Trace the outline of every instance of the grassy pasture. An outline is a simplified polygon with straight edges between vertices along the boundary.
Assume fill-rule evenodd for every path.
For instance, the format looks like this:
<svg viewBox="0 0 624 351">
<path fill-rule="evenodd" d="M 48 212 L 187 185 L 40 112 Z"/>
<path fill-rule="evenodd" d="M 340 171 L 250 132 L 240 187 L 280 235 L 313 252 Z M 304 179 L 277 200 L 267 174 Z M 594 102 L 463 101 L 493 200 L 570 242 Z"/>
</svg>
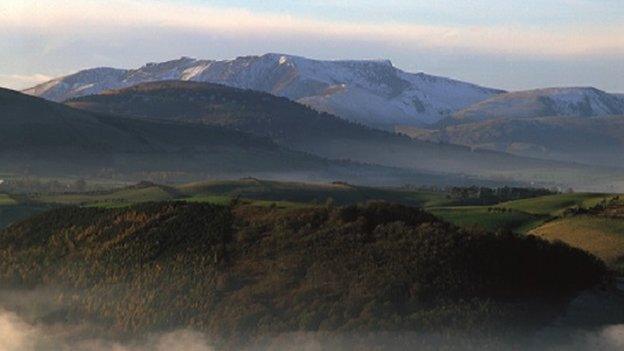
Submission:
<svg viewBox="0 0 624 351">
<path fill-rule="evenodd" d="M 16 201 L 8 195 L 4 194 L 0 194 L 0 206 L 15 205 L 16 203 Z"/>
<path fill-rule="evenodd" d="M 456 225 L 467 229 L 477 227 L 490 231 L 507 230 L 524 233 L 531 228 L 540 224 L 549 218 L 548 216 L 532 214 L 519 211 L 511 211 L 501 212 L 489 211 L 487 206 L 465 206 L 463 207 L 447 207 L 430 209 L 430 212 L 443 219 Z"/>
<path fill-rule="evenodd" d="M 246 179 L 229 181 L 214 181 L 194 183 L 180 186 L 178 190 L 192 199 L 204 196 L 218 196 L 239 197 L 244 199 L 269 201 L 269 203 L 276 202 L 298 203 L 303 204 L 318 203 L 322 204 L 330 200 L 338 204 L 347 204 L 363 202 L 370 200 L 383 200 L 424 207 L 449 204 L 450 202 L 443 193 L 384 188 L 376 188 L 339 183 L 332 184 L 267 181 L 250 178 Z"/>
<path fill-rule="evenodd" d="M 585 250 L 604 260 L 608 264 L 612 266 L 621 266 L 624 259 L 624 220 L 620 219 L 601 217 L 583 215 L 555 220 L 532 230 L 530 233 L 551 240 L 559 240 L 571 245 Z"/>
<path fill-rule="evenodd" d="M 143 202 L 162 201 L 172 200 L 176 198 L 170 193 L 157 186 L 141 188 L 127 188 L 101 194 L 66 194 L 38 196 L 32 199 L 39 202 L 63 205 L 76 205 L 87 206 L 110 207 L 120 207 Z"/>
<path fill-rule="evenodd" d="M 584 193 L 573 193 L 569 194 L 563 194 L 551 195 L 534 198 L 512 201 L 499 204 L 497 207 L 506 208 L 538 215 L 547 215 L 556 216 L 562 214 L 564 210 L 575 206 L 586 207 L 590 207 L 595 205 L 604 199 L 612 197 L 612 195 L 606 194 Z"/>
<path fill-rule="evenodd" d="M 43 195 L 34 195 L 27 199 L 37 205 L 23 204 L 6 195 L 0 195 L 0 224 L 0 228 L 40 211 L 46 206 L 71 205 L 93 207 L 124 207 L 143 202 L 172 201 L 183 201 L 226 205 L 234 198 L 248 204 L 265 207 L 272 206 L 282 209 L 294 209 L 331 202 L 337 205 L 357 203 L 373 200 L 381 200 L 426 208 L 430 212 L 444 220 L 466 229 L 481 228 L 488 231 L 509 230 L 518 233 L 531 233 L 552 240 L 560 240 L 593 253 L 613 267 L 622 265 L 624 254 L 624 220 L 591 216 L 561 217 L 566 208 L 578 206 L 588 208 L 613 195 L 584 193 L 551 195 L 502 203 L 490 206 L 459 206 L 443 192 L 422 191 L 390 188 L 376 188 L 339 183 L 328 184 L 268 181 L 249 178 L 240 180 L 199 182 L 172 187 L 153 185 L 135 186 L 99 193 Z"/>
</svg>

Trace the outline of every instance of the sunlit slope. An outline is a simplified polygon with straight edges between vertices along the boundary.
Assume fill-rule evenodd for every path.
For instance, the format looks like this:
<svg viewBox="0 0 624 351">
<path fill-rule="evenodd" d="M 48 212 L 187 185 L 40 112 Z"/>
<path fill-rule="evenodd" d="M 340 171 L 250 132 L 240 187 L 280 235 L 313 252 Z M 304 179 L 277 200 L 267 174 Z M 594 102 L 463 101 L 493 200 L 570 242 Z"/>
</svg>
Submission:
<svg viewBox="0 0 624 351">
<path fill-rule="evenodd" d="M 585 215 L 559 219 L 545 224 L 531 231 L 532 234 L 551 240 L 560 240 L 572 246 L 583 249 L 597 256 L 605 261 L 608 265 L 624 268 L 624 219 L 610 218 L 591 216 Z"/>
<path fill-rule="evenodd" d="M 508 231 L 524 233 L 529 229 L 542 223 L 547 220 L 550 216 L 533 214 L 516 210 L 506 211 L 497 211 L 489 206 L 467 206 L 463 207 L 452 207 L 434 208 L 429 211 L 447 221 L 463 228 L 479 228 L 491 231 L 510 230 Z"/>
</svg>

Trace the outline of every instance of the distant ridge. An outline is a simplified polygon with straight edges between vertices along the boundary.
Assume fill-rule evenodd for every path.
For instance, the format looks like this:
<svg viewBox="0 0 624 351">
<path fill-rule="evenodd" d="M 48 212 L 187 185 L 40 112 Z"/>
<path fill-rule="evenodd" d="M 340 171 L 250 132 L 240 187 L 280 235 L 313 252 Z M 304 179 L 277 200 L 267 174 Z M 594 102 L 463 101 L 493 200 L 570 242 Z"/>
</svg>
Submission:
<svg viewBox="0 0 624 351">
<path fill-rule="evenodd" d="M 260 56 L 246 56 L 224 61 L 198 60 L 186 57 L 161 63 L 150 63 L 140 68 L 128 70 L 108 68 L 89 69 L 44 83 L 23 92 L 58 102 L 76 97 L 99 93 L 109 89 L 122 88 L 145 82 L 165 80 L 185 80 L 218 83 L 235 87 L 263 91 L 304 103 L 318 110 L 332 113 L 341 117 L 377 127 L 388 128 L 396 124 L 418 125 L 432 123 L 465 107 L 503 92 L 502 90 L 491 89 L 450 79 L 419 73 L 408 73 L 396 68 L 387 60 L 355 60 L 321 61 L 291 55 L 271 53 Z"/>
<path fill-rule="evenodd" d="M 145 119 L 162 119 L 222 126 L 262 137 L 267 137 L 284 147 L 331 159 L 350 160 L 359 162 L 413 170 L 419 172 L 430 172 L 497 180 L 509 182 L 534 182 L 548 186 L 569 185 L 574 184 L 575 188 L 605 186 L 604 177 L 624 177 L 619 172 L 576 164 L 547 161 L 519 157 L 499 152 L 479 150 L 464 146 L 414 140 L 406 136 L 382 131 L 346 121 L 331 115 L 317 112 L 307 107 L 287 99 L 256 91 L 246 90 L 208 83 L 176 81 L 162 81 L 141 84 L 100 94 L 72 99 L 66 103 L 72 106 L 96 112 Z M 595 177 L 603 177 L 601 181 L 594 181 Z"/>
<path fill-rule="evenodd" d="M 460 122 L 475 121 L 500 118 L 529 118 L 555 116 L 584 117 L 598 117 L 624 114 L 624 97 L 612 94 L 590 87 L 568 87 L 566 88 L 551 88 L 505 93 L 501 94 L 480 102 L 459 111 L 453 115 L 453 120 Z"/>
<path fill-rule="evenodd" d="M 152 120 L 123 118 L 114 115 L 88 112 L 9 90 L 0 89 L 0 173 L 7 172 L 19 174 L 106 177 L 114 177 L 120 179 L 150 179 L 180 181 L 213 177 L 236 177 L 254 175 L 276 178 L 283 177 L 314 180 L 354 179 L 360 182 L 418 183 L 439 182 L 444 176 L 345 161 L 333 161 L 280 146 L 267 138 L 214 125 L 184 123 L 180 121 Z"/>
<path fill-rule="evenodd" d="M 528 157 L 612 167 L 622 167 L 624 160 L 624 94 L 611 94 L 592 87 L 565 87 L 538 89 L 501 94 L 470 106 L 426 128 L 420 128 L 408 126 L 397 126 L 395 130 L 420 140 L 466 145 L 474 148 L 500 151 Z"/>
</svg>

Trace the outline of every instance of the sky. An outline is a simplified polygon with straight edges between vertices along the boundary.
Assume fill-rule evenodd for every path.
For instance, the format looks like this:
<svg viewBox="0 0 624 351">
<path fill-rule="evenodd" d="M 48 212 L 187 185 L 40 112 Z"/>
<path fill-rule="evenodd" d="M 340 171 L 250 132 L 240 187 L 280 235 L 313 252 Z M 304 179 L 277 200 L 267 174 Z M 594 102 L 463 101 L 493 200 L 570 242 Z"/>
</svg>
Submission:
<svg viewBox="0 0 624 351">
<path fill-rule="evenodd" d="M 0 0 L 0 86 L 22 89 L 55 77 L 94 67 L 136 68 L 146 63 L 168 60 L 186 56 L 205 59 L 232 59 L 239 56 L 276 52 L 321 59 L 390 59 L 395 66 L 407 71 L 440 75 L 497 88 L 516 90 L 555 86 L 593 86 L 607 91 L 624 93 L 624 0 L 346 0 L 252 1 L 248 0 Z"/>
</svg>

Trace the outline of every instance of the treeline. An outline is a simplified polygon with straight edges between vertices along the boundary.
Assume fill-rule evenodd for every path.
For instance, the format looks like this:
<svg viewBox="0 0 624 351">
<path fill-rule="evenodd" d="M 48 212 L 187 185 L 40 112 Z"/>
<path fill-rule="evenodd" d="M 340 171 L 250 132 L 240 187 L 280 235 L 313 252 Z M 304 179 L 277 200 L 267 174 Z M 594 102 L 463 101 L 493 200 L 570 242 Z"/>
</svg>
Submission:
<svg viewBox="0 0 624 351">
<path fill-rule="evenodd" d="M 565 216 L 590 215 L 607 217 L 612 218 L 624 218 L 624 200 L 619 196 L 615 196 L 608 199 L 604 199 L 594 205 L 589 207 L 577 206 L 571 207 L 565 210 L 563 214 Z"/>
</svg>

